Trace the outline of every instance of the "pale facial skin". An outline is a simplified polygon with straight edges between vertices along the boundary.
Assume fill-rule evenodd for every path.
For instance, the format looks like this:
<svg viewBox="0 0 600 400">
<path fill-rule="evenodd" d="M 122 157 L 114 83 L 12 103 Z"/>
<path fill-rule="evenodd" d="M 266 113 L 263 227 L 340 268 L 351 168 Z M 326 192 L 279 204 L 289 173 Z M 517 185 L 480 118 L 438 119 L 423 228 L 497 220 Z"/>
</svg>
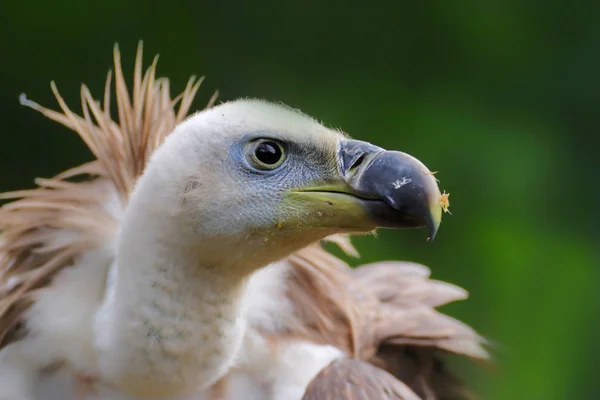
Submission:
<svg viewBox="0 0 600 400">
<path fill-rule="evenodd" d="M 179 206 L 173 213 L 199 237 L 189 239 L 196 244 L 202 243 L 204 258 L 214 246 L 249 250 L 238 252 L 248 259 L 250 253 L 265 262 L 271 262 L 298 248 L 331 234 L 345 232 L 366 232 L 378 228 L 411 228 L 427 226 L 432 239 L 441 220 L 440 193 L 435 179 L 420 161 L 404 153 L 388 151 L 368 143 L 349 139 L 340 132 L 326 128 L 311 118 L 290 109 L 258 101 L 245 104 L 241 114 L 232 103 L 204 112 L 201 125 L 193 116 L 179 127 L 153 158 L 163 158 L 176 153 L 180 157 L 172 171 L 159 171 L 166 180 L 164 192 L 154 196 L 177 196 Z M 210 262 L 220 266 L 225 260 L 218 253 Z M 150 162 L 149 170 L 155 169 L 158 163 Z"/>
</svg>

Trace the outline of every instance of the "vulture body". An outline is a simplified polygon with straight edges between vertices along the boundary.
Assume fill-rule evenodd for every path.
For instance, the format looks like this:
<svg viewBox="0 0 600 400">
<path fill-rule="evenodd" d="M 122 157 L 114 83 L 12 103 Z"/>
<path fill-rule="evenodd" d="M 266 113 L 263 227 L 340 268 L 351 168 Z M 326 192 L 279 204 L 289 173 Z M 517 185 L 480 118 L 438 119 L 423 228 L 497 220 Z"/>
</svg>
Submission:
<svg viewBox="0 0 600 400">
<path fill-rule="evenodd" d="M 0 400 L 177 398 L 182 399 L 459 399 L 472 397 L 460 381 L 444 369 L 441 358 L 448 352 L 483 360 L 487 358 L 482 338 L 468 326 L 436 311 L 436 307 L 468 296 L 462 288 L 430 279 L 427 267 L 405 262 L 384 262 L 352 268 L 320 246 L 321 239 L 337 243 L 348 255 L 357 256 L 346 234 L 370 231 L 378 227 L 403 228 L 427 226 L 433 238 L 447 201 L 428 169 L 413 157 L 350 139 L 295 110 L 257 100 L 240 100 L 213 106 L 214 95 L 206 109 L 190 116 L 186 115 L 202 80 L 191 79 L 182 94 L 171 99 L 168 79 L 156 77 L 156 60 L 143 74 L 141 45 L 137 53 L 132 94 L 128 91 L 115 47 L 115 83 L 118 120 L 111 117 L 109 72 L 102 104 L 94 100 L 86 86 L 81 87 L 82 117 L 71 111 L 52 84 L 62 112 L 52 111 L 22 96 L 21 102 L 78 133 L 97 159 L 49 179 L 36 179 L 37 188 L 2 194 L 1 199 L 14 199 L 0 208 Z"/>
</svg>

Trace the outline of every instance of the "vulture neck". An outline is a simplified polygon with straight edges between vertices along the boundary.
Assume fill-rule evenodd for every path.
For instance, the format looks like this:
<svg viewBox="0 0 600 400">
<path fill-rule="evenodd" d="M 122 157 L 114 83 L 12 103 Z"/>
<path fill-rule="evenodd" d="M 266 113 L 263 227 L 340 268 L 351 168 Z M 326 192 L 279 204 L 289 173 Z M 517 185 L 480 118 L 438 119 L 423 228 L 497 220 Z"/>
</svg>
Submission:
<svg viewBox="0 0 600 400">
<path fill-rule="evenodd" d="M 99 340 L 100 374 L 107 380 L 128 394 L 138 397 L 179 397 L 211 385 L 230 368 L 237 353 L 245 330 L 245 321 L 240 311 L 247 276 L 256 268 L 237 268 L 233 265 L 214 265 L 202 257 L 202 243 L 198 243 L 198 233 L 173 213 L 172 205 L 160 204 L 160 193 L 142 197 L 137 188 L 125 216 L 118 239 L 116 262 L 113 281 L 109 288 L 99 319 L 104 322 L 97 330 L 107 330 Z"/>
</svg>

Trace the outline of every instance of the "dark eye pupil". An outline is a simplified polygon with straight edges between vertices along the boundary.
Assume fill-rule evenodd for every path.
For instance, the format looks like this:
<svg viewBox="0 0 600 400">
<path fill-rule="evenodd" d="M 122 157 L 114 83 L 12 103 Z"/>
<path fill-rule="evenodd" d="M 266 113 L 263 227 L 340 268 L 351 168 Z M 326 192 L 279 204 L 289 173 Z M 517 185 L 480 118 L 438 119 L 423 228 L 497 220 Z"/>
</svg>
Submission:
<svg viewBox="0 0 600 400">
<path fill-rule="evenodd" d="M 255 148 L 255 155 L 258 160 L 263 163 L 267 165 L 272 165 L 277 163 L 281 159 L 282 153 L 280 147 L 276 144 L 272 142 L 262 142 Z"/>
</svg>

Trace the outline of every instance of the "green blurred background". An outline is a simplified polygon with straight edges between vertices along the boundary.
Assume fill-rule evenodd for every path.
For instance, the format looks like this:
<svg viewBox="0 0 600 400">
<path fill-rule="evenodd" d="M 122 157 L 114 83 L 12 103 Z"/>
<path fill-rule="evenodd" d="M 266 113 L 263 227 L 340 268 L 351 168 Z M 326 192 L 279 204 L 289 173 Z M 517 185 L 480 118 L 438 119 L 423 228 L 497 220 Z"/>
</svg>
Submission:
<svg viewBox="0 0 600 400">
<path fill-rule="evenodd" d="M 598 318 L 599 218 L 595 202 L 600 196 L 596 173 L 600 122 L 600 1 L 519 1 L 405 2 L 281 1 L 145 1 L 15 0 L 0 5 L 0 58 L 2 126 L 0 140 L 0 191 L 31 186 L 33 176 L 50 176 L 91 157 L 75 134 L 20 105 L 16 99 L 21 91 L 42 104 L 58 108 L 47 83 L 54 78 L 67 102 L 78 110 L 79 83 L 86 82 L 100 98 L 107 69 L 111 67 L 113 43 L 120 42 L 126 72 L 131 72 L 137 39 L 145 39 L 146 62 L 160 52 L 159 73 L 172 79 L 173 90 L 180 90 L 191 73 L 208 76 L 195 105 L 202 108 L 214 89 L 221 90 L 221 101 L 248 95 L 285 102 L 357 137 L 414 154 L 439 173 L 442 187 L 451 193 L 452 207 L 434 244 L 426 244 L 424 231 L 380 233 L 378 241 L 370 237 L 357 241 L 365 259 L 398 258 L 419 261 L 431 267 L 435 278 L 451 281 L 470 290 L 470 300 L 445 307 L 445 311 L 468 322 L 496 343 L 497 368 L 484 370 L 459 362 L 463 374 L 484 399 L 600 399 L 600 388 L 597 384 L 600 325 Z"/>
</svg>

